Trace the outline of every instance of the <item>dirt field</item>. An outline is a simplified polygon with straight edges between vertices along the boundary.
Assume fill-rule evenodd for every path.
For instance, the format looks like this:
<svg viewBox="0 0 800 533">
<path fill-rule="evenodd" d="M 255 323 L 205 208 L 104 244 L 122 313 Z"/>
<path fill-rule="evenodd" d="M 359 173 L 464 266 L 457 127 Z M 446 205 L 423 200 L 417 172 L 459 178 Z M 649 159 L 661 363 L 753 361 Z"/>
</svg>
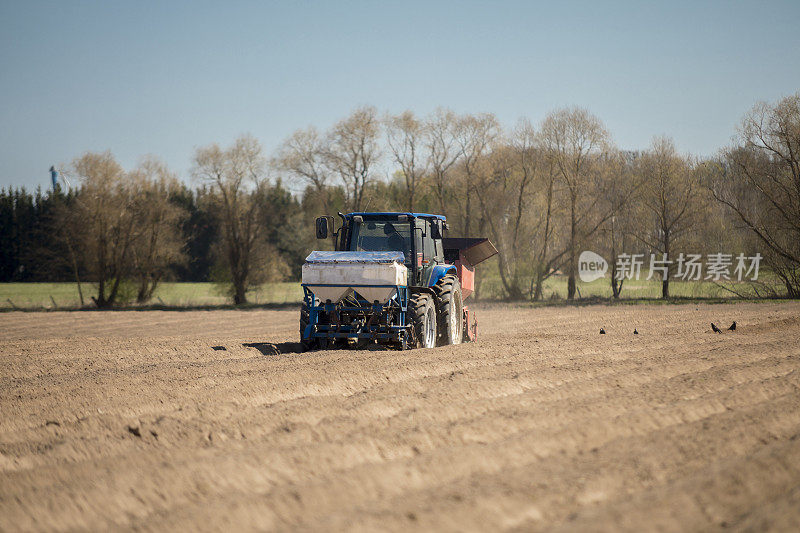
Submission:
<svg viewBox="0 0 800 533">
<path fill-rule="evenodd" d="M 800 303 L 523 309 L 490 307 L 479 312 L 481 340 L 476 344 L 430 350 L 295 353 L 297 311 L 0 313 L 0 530 L 133 529 L 424 530 L 682 529 L 797 530 L 800 525 Z M 726 327 L 736 319 L 739 329 L 716 336 L 708 328 L 711 320 Z"/>
</svg>

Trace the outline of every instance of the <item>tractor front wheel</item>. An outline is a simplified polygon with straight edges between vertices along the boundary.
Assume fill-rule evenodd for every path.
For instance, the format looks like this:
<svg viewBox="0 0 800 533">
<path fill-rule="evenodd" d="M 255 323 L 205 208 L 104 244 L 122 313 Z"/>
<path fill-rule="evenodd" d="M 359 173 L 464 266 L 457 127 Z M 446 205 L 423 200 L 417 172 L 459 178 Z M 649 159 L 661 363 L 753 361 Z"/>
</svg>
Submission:
<svg viewBox="0 0 800 533">
<path fill-rule="evenodd" d="M 439 316 L 439 321 L 440 345 L 456 344 L 460 344 L 464 336 L 463 304 L 463 300 L 461 288 L 458 278 L 452 275 L 446 275 L 436 285 L 434 289 L 437 295 Z"/>
<path fill-rule="evenodd" d="M 432 348 L 436 346 L 437 332 L 437 322 L 435 302 L 433 296 L 425 292 L 420 292 L 412 295 L 409 301 L 409 312 L 411 320 L 413 335 L 412 346 L 420 348 Z"/>
</svg>

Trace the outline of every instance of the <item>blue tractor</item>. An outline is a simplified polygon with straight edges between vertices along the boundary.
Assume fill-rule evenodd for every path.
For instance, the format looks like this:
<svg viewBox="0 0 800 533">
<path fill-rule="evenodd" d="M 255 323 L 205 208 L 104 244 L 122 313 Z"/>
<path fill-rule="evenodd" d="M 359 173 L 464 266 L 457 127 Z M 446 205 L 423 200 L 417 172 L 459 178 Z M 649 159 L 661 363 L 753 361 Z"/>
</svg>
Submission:
<svg viewBox="0 0 800 533">
<path fill-rule="evenodd" d="M 318 239 L 332 239 L 334 251 L 316 251 L 311 253 L 303 266 L 304 299 L 300 319 L 300 341 L 306 350 L 345 347 L 365 347 L 370 344 L 380 344 L 405 349 L 418 347 L 425 348 L 476 340 L 477 325 L 474 314 L 463 303 L 474 290 L 474 267 L 498 252 L 486 238 L 446 238 L 447 224 L 444 216 L 409 212 L 356 212 L 339 215 L 341 223 L 337 230 L 335 217 L 323 216 L 316 219 L 316 235 Z"/>
</svg>

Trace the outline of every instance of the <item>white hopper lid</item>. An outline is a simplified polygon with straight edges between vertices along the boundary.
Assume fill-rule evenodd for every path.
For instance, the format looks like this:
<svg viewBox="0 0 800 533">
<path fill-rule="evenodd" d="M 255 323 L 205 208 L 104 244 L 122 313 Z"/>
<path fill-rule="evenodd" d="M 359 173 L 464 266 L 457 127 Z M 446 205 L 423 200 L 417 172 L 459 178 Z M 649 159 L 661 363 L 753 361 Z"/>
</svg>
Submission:
<svg viewBox="0 0 800 533">
<path fill-rule="evenodd" d="M 403 264 L 405 259 L 403 252 L 397 251 L 382 251 L 378 252 L 356 251 L 313 251 L 306 259 L 306 263 L 394 263 Z"/>
</svg>

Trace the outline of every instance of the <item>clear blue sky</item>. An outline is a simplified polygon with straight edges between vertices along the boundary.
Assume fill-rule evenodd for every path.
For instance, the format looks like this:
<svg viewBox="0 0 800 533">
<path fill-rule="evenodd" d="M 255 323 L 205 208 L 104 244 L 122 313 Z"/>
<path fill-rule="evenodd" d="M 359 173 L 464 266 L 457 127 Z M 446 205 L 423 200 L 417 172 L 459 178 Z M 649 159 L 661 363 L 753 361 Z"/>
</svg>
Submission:
<svg viewBox="0 0 800 533">
<path fill-rule="evenodd" d="M 464 2 L 205 2 L 19 1 L 0 0 L 0 186 L 47 186 L 49 165 L 67 163 L 86 150 L 110 150 L 129 168 L 144 154 L 156 154 L 186 178 L 194 148 L 213 142 L 230 143 L 239 133 L 252 132 L 271 152 L 292 130 L 312 124 L 324 129 L 362 103 L 390 111 L 411 110 L 423 114 L 443 105 L 460 112 L 492 111 L 508 126 L 524 115 L 537 123 L 552 109 L 572 105 L 584 106 L 604 120 L 620 148 L 645 148 L 654 135 L 671 134 L 681 150 L 707 156 L 729 142 L 742 115 L 758 100 L 773 100 L 800 90 L 800 2 Z"/>
</svg>

